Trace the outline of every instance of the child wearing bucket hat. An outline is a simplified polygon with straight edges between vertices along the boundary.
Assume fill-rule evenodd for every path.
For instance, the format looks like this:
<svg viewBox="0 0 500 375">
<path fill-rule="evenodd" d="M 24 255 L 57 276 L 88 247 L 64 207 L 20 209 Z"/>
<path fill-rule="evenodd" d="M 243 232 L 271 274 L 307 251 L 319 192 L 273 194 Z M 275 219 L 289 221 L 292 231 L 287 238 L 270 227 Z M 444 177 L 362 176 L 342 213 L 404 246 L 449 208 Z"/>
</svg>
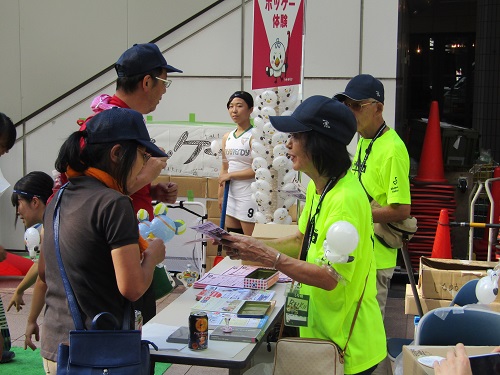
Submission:
<svg viewBox="0 0 500 375">
<path fill-rule="evenodd" d="M 161 239 L 156 239 L 148 243 L 140 240 L 135 213 L 130 199 L 127 194 L 130 184 L 151 156 L 166 157 L 165 153 L 152 143 L 143 118 L 139 112 L 122 108 L 112 108 L 96 115 L 88 122 L 85 130 L 75 132 L 63 143 L 56 161 L 56 169 L 62 173 L 68 173 L 69 183 L 60 190 L 60 211 L 59 240 L 61 254 L 67 274 L 83 316 L 87 317 L 86 328 L 95 315 L 103 311 L 112 313 L 119 321 L 123 320 L 126 300 L 135 301 L 147 290 L 151 283 L 155 266 L 165 259 L 165 247 Z M 46 365 L 55 371 L 59 343 L 68 342 L 70 330 L 75 328 L 68 307 L 55 253 L 53 217 L 57 199 L 53 199 L 47 206 L 44 218 L 44 235 L 39 263 L 39 274 L 47 286 L 45 314 L 41 340 L 41 353 Z M 80 143 L 82 139 L 86 146 L 81 150 Z"/>
</svg>

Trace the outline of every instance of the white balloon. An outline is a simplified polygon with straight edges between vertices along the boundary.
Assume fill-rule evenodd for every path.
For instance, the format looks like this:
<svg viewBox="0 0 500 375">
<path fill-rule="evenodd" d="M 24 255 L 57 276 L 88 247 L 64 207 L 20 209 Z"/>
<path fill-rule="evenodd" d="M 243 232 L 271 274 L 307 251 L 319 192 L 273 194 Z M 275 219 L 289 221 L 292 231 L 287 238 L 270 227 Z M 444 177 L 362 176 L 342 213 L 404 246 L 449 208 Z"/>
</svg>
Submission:
<svg viewBox="0 0 500 375">
<path fill-rule="evenodd" d="M 257 117 L 253 119 L 254 128 L 257 128 L 262 129 L 263 126 L 265 122 L 263 118 L 259 117 Z"/>
<path fill-rule="evenodd" d="M 275 92 L 271 90 L 266 90 L 259 96 L 262 98 L 263 106 L 274 107 L 276 106 L 277 100 L 278 98 Z"/>
<path fill-rule="evenodd" d="M 256 106 L 254 106 L 254 108 L 250 116 L 255 120 L 255 119 L 259 117 L 261 113 L 260 109 Z"/>
<path fill-rule="evenodd" d="M 273 135 L 276 133 L 276 129 L 274 128 L 270 122 L 266 122 L 263 127 L 263 131 L 264 135 L 267 139 L 271 140 Z"/>
<path fill-rule="evenodd" d="M 357 247 L 359 240 L 359 235 L 357 230 L 350 222 L 344 221 L 337 221 L 331 225 L 327 232 L 326 237 L 326 241 L 331 252 L 343 255 L 347 255 L 353 251 Z"/>
<path fill-rule="evenodd" d="M 278 156 L 286 156 L 287 154 L 288 149 L 287 148 L 284 144 L 279 144 L 273 147 L 273 156 L 277 157 Z"/>
<path fill-rule="evenodd" d="M 286 217 L 290 215 L 288 215 L 288 210 L 284 208 L 279 208 L 274 211 L 273 218 L 274 222 L 278 224 L 283 224 Z"/>
<path fill-rule="evenodd" d="M 286 215 L 288 216 L 284 219 L 283 224 L 288 225 L 290 225 L 292 222 L 292 217 L 290 215 Z"/>
<path fill-rule="evenodd" d="M 287 173 L 286 173 L 283 178 L 283 182 L 286 183 L 284 184 L 292 182 L 295 178 L 296 177 L 296 173 L 295 171 L 291 171 Z"/>
<path fill-rule="evenodd" d="M 476 296 L 479 302 L 485 304 L 490 304 L 495 300 L 498 293 L 498 276 L 496 281 L 492 278 L 491 273 L 479 280 L 476 286 Z"/>
<path fill-rule="evenodd" d="M 253 142 L 252 143 L 252 151 L 256 153 L 259 156 L 264 158 L 266 157 L 268 152 L 266 148 L 262 143 L 255 141 Z"/>
<path fill-rule="evenodd" d="M 255 194 L 255 200 L 258 205 L 264 207 L 268 207 L 272 204 L 271 203 L 269 195 L 261 191 L 257 191 Z"/>
<path fill-rule="evenodd" d="M 265 103 L 263 97 L 262 99 L 262 94 L 260 94 L 256 96 L 254 101 L 255 105 L 261 109 L 265 106 Z"/>
<path fill-rule="evenodd" d="M 218 156 L 222 154 L 222 143 L 220 139 L 215 139 L 211 142 L 211 146 L 210 147 L 213 155 L 217 157 Z"/>
<path fill-rule="evenodd" d="M 264 180 L 257 180 L 251 184 L 255 184 L 256 191 L 261 191 L 266 193 L 267 194 L 271 193 L 272 192 L 272 188 L 270 183 L 268 181 Z"/>
<path fill-rule="evenodd" d="M 295 191 L 296 189 L 296 187 L 294 183 L 290 182 L 291 183 L 287 183 L 283 186 L 282 190 L 286 192 L 287 191 Z"/>
<path fill-rule="evenodd" d="M 271 183 L 272 179 L 272 177 L 271 173 L 267 167 L 265 168 L 260 168 L 255 171 L 255 178 L 259 180 L 264 180 L 270 183 Z"/>
<path fill-rule="evenodd" d="M 287 110 L 283 112 L 279 115 L 282 116 L 290 116 L 294 113 L 293 112 L 292 110 Z"/>
<path fill-rule="evenodd" d="M 277 156 L 279 157 L 275 157 L 272 164 L 273 168 L 279 171 L 284 169 L 287 166 L 288 162 L 289 159 L 285 156 Z"/>
<path fill-rule="evenodd" d="M 251 130 L 254 140 L 263 140 L 264 138 L 264 133 L 262 129 L 263 128 L 255 128 L 255 127 Z M 253 142 L 252 143 L 253 145 Z"/>
<path fill-rule="evenodd" d="M 283 203 L 283 206 L 288 209 L 294 204 L 296 203 L 296 198 L 292 196 L 290 196 L 286 198 Z"/>
<path fill-rule="evenodd" d="M 267 220 L 266 215 L 261 212 L 256 212 L 254 216 L 257 223 L 259 223 L 263 224 L 267 223 Z"/>
<path fill-rule="evenodd" d="M 252 168 L 255 172 L 256 171 L 261 168 L 266 168 L 267 170 L 268 165 L 267 160 L 262 157 L 256 157 L 258 158 L 254 158 L 252 162 Z"/>
<path fill-rule="evenodd" d="M 250 185 L 252 193 L 254 193 L 258 190 L 257 189 L 256 181 L 255 181 L 250 184 Z"/>
<path fill-rule="evenodd" d="M 40 235 L 37 229 L 33 227 L 29 227 L 25 232 L 24 238 L 27 249 L 31 258 L 34 259 L 36 258 L 36 252 L 37 248 L 40 244 Z"/>
<path fill-rule="evenodd" d="M 287 133 L 280 132 L 276 131 L 272 136 L 272 144 L 275 145 L 284 145 L 287 143 L 289 136 Z"/>
<path fill-rule="evenodd" d="M 274 116 L 276 115 L 276 111 L 271 107 L 262 107 L 262 108 L 260 111 L 260 116 L 266 120 L 270 120 L 269 119 L 270 116 Z"/>
</svg>

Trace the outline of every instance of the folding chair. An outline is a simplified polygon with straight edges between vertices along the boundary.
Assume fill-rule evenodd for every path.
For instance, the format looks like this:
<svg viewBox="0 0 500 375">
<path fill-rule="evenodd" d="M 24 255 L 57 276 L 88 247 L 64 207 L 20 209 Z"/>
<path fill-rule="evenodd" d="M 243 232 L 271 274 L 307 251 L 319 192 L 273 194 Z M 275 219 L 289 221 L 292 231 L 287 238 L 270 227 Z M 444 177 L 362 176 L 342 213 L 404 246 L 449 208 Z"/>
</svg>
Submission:
<svg viewBox="0 0 500 375">
<path fill-rule="evenodd" d="M 488 310 L 471 308 L 457 307 L 444 307 L 432 310 L 425 314 L 420 320 L 417 330 L 415 340 L 415 345 L 445 346 L 460 343 L 473 346 L 500 346 L 500 313 Z"/>
</svg>

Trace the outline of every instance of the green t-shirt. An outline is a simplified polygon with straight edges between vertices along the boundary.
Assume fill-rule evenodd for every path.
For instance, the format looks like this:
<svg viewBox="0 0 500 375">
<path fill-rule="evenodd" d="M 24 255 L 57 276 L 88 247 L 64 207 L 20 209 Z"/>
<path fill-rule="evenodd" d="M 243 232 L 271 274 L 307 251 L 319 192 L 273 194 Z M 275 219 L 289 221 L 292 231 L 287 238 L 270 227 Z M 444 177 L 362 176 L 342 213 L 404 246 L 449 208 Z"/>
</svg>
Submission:
<svg viewBox="0 0 500 375">
<path fill-rule="evenodd" d="M 410 186 L 409 177 L 409 169 L 410 165 L 408 152 L 404 143 L 394 130 L 390 129 L 373 142 L 372 149 L 367 160 L 361 179 L 364 187 L 370 196 L 383 207 L 393 203 L 404 204 L 411 204 Z M 395 267 L 397 254 L 397 249 L 388 248 L 375 238 L 375 243 L 376 269 L 382 269 Z M 351 170 L 358 178 L 358 169 L 356 164 L 358 160 L 362 163 L 365 157 L 366 149 L 370 143 L 371 139 L 360 138 Z"/>
<path fill-rule="evenodd" d="M 310 264 L 323 257 L 323 244 L 328 230 L 333 223 L 342 220 L 350 222 L 358 230 L 359 240 L 357 248 L 351 253 L 355 261 L 345 264 L 334 264 L 335 269 L 346 279 L 346 283 L 340 283 L 331 291 L 303 284 L 300 292 L 310 296 L 309 307 L 309 326 L 300 329 L 300 337 L 330 339 L 343 349 L 347 340 L 356 308 L 364 287 L 367 274 L 369 273 L 365 292 L 351 338 L 349 342 L 345 360 L 345 373 L 359 373 L 381 362 L 386 357 L 386 337 L 382 318 L 376 298 L 376 284 L 373 248 L 373 229 L 370 205 L 365 193 L 354 175 L 347 173 L 326 195 L 322 203 L 320 212 L 316 218 L 317 242 L 311 243 L 306 259 Z M 304 234 L 311 213 L 315 213 L 319 198 L 313 180 L 308 184 L 306 203 L 299 220 L 299 229 Z"/>
</svg>

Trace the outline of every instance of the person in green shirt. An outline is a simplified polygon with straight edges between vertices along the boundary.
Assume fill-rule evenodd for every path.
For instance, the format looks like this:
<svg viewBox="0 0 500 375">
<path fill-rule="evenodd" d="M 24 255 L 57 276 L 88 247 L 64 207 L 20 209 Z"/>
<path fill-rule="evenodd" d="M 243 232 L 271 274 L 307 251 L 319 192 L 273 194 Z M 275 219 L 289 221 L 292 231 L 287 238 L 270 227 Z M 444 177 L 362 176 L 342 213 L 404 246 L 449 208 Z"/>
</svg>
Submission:
<svg viewBox="0 0 500 375">
<path fill-rule="evenodd" d="M 344 370 L 346 374 L 371 374 L 379 363 L 386 357 L 386 338 L 381 314 L 376 298 L 375 263 L 373 249 L 373 226 L 369 201 L 357 178 L 349 172 L 351 161 L 347 148 L 356 131 L 356 121 L 350 110 L 337 100 L 317 95 L 309 98 L 299 105 L 291 116 L 270 117 L 271 124 L 279 131 L 291 133 L 286 145 L 294 170 L 304 172 L 310 179 L 307 189 L 305 205 L 298 222 L 298 231 L 292 236 L 273 240 L 261 241 L 255 238 L 236 235 L 225 236 L 222 242 L 227 253 L 232 259 L 252 260 L 277 269 L 301 284 L 300 293 L 309 296 L 307 319 L 307 326 L 300 327 L 300 337 L 326 339 L 334 342 L 343 350 L 349 338 L 345 359 Z M 360 239 L 351 254 L 353 260 L 346 263 L 331 263 L 326 261 L 324 244 L 329 228 L 340 221 L 346 221 L 355 228 Z M 349 335 L 354 318 L 355 322 L 350 339 Z M 356 318 L 356 308 L 361 300 L 360 307 Z"/>
<path fill-rule="evenodd" d="M 349 81 L 344 92 L 338 93 L 334 97 L 350 108 L 356 118 L 357 124 L 357 131 L 360 136 L 351 169 L 352 173 L 360 180 L 372 204 L 373 223 L 385 223 L 403 220 L 410 216 L 411 206 L 409 175 L 410 162 L 408 152 L 404 143 L 396 132 L 387 126 L 383 118 L 384 100 L 384 87 L 381 81 L 368 74 L 360 74 Z M 377 274 L 377 297 L 383 317 L 385 314 L 385 309 L 390 281 L 393 275 L 397 259 L 397 249 L 389 247 L 381 238 L 375 236 L 374 246 Z M 377 374 L 392 373 L 387 359 L 377 370 Z M 374 207 L 375 201 L 381 207 Z"/>
</svg>

